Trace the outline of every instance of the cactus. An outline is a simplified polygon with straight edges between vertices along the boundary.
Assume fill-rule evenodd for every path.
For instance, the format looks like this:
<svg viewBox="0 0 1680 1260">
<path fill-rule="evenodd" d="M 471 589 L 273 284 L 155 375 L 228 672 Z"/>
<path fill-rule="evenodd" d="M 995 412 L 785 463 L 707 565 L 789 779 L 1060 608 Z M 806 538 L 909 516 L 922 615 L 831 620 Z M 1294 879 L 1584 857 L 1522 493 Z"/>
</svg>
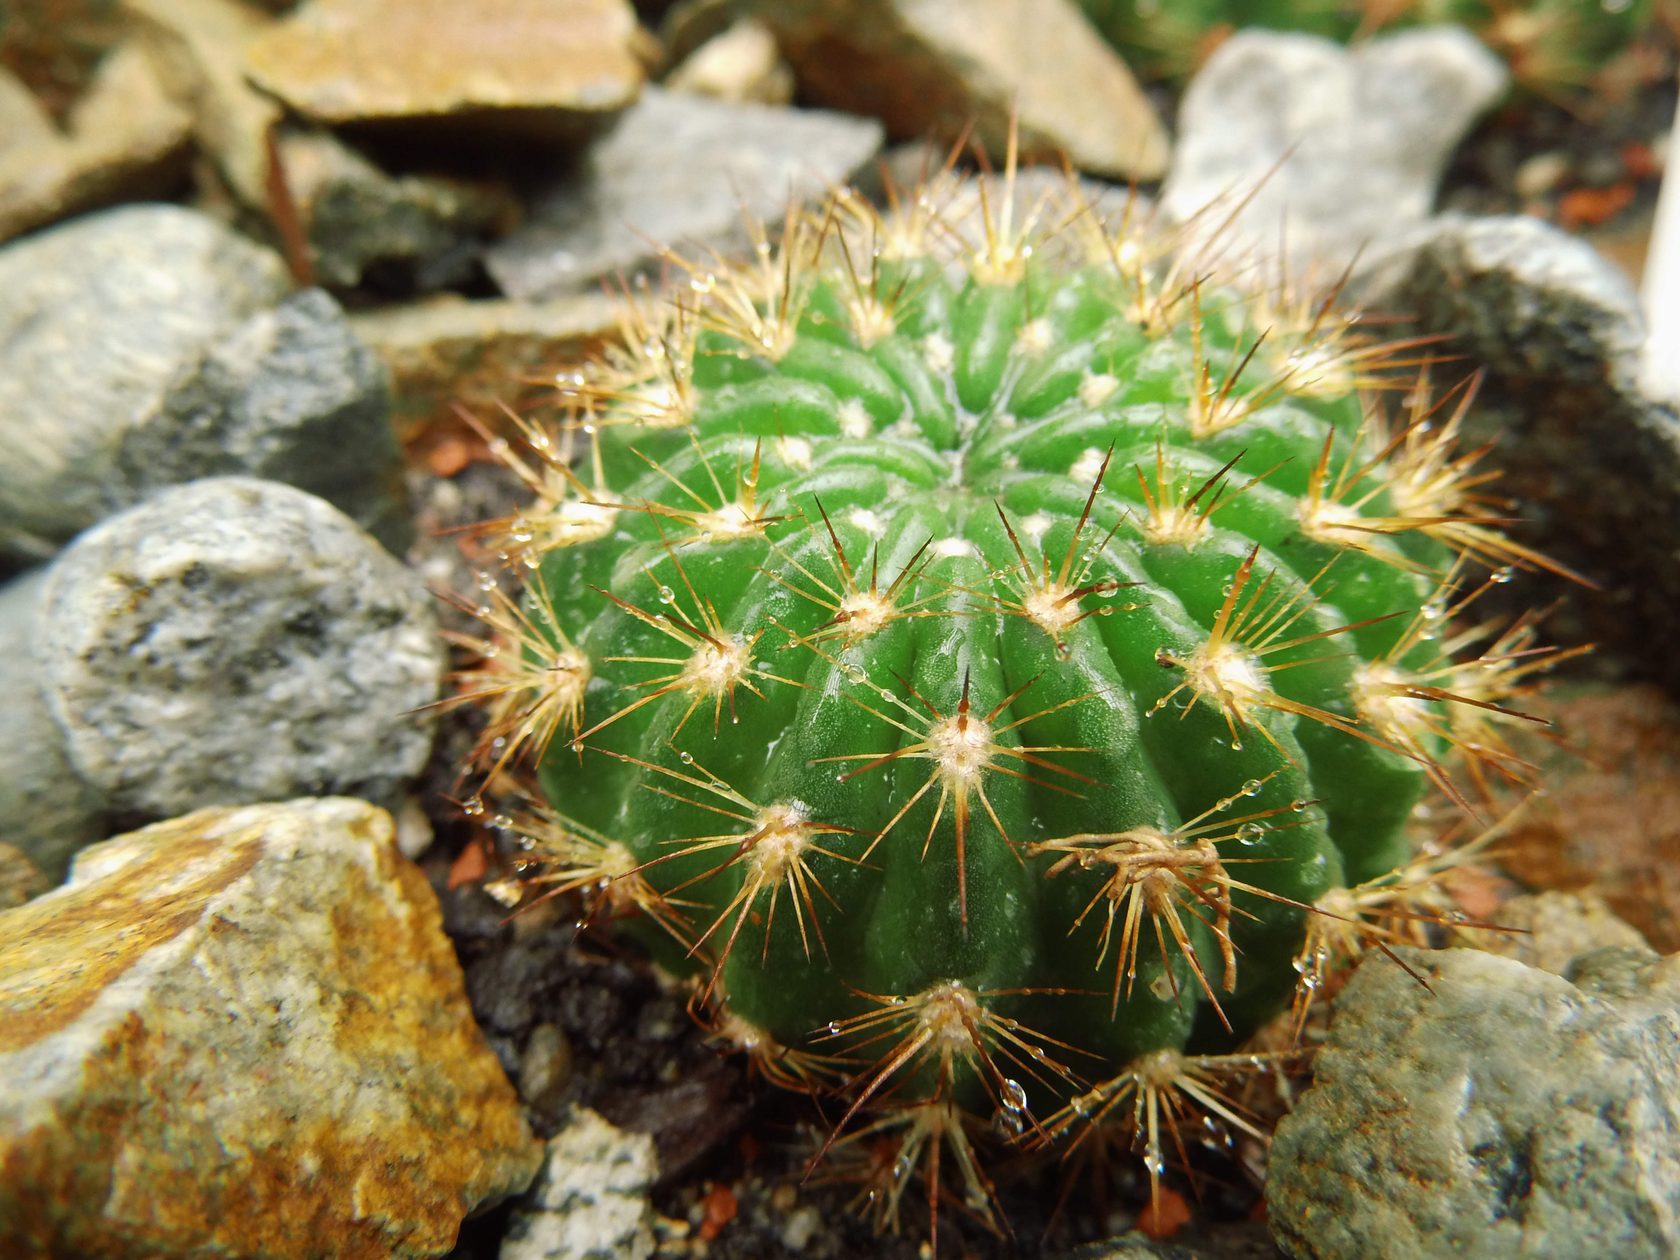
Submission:
<svg viewBox="0 0 1680 1260">
<path fill-rule="evenodd" d="M 1294 0 L 1196 0 L 1188 5 L 1154 0 L 1079 0 L 1091 23 L 1142 73 L 1150 77 L 1185 78 L 1223 33 L 1250 27 L 1302 32 L 1345 40 L 1403 26 L 1454 23 L 1467 27 L 1508 63 L 1517 82 L 1540 96 L 1566 99 L 1587 86 L 1600 68 L 1652 26 L 1655 0 L 1312 0 L 1304 4 Z"/>
<path fill-rule="evenodd" d="M 1483 474 L 1453 448 L 1468 390 L 1432 402 L 1410 373 L 1426 346 L 1363 341 L 1329 300 L 1214 284 L 1205 259 L 1175 256 L 1127 211 L 1109 222 L 1069 187 L 1029 203 L 1012 180 L 974 185 L 942 176 L 883 215 L 847 191 L 758 241 L 747 264 L 681 261 L 673 300 L 627 293 L 622 344 L 560 383 L 560 420 L 525 419 L 496 446 L 532 490 L 532 505 L 489 531 L 526 586 L 517 599 L 486 578 L 484 662 L 467 679 L 491 713 L 477 756 L 493 790 L 530 760 L 546 802 L 503 818 L 525 838 L 526 895 L 577 892 L 695 984 L 695 1007 L 775 1083 L 842 1096 L 836 1158 L 891 1140 L 876 1209 L 894 1224 L 906 1164 L 955 1169 L 976 1212 L 991 1215 L 975 1126 L 1049 1146 L 1139 1130 L 1153 1181 L 1173 1150 L 1174 1119 L 1195 1112 L 1256 1132 L 1260 1121 L 1220 1085 L 1246 1038 L 1367 944 L 1418 938 L 1448 858 L 1414 856 L 1407 821 L 1431 784 L 1461 801 L 1524 767 L 1507 740 L 1513 697 L 1555 656 L 1533 645 L 1533 625 L 1462 616 L 1481 593 L 1539 557 L 1497 532 Z M 1396 417 L 1370 391 L 1404 372 L 1411 387 Z"/>
</svg>

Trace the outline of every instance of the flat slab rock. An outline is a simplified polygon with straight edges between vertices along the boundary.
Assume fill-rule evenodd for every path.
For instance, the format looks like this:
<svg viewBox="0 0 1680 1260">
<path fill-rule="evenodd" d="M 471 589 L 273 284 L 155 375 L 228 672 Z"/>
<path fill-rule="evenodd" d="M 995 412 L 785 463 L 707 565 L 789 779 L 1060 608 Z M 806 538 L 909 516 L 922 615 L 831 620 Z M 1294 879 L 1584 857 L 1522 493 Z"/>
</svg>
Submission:
<svg viewBox="0 0 1680 1260">
<path fill-rule="evenodd" d="M 333 125 L 459 118 L 540 136 L 572 134 L 580 119 L 609 115 L 634 101 L 644 76 L 631 48 L 637 26 L 628 0 L 471 0 L 314 0 L 255 41 L 246 52 L 250 79 L 307 118 Z"/>
<path fill-rule="evenodd" d="M 467 1212 L 521 1190 L 536 1172 L 543 1150 L 527 1130 L 513 1090 L 475 1025 L 434 895 L 419 870 L 397 853 L 390 816 L 358 800 L 325 798 L 200 812 L 103 843 L 82 853 L 66 886 L 0 915 L 0 1234 L 8 1260 L 70 1255 L 236 1257 L 414 1257 L 448 1251 Z"/>
<path fill-rule="evenodd" d="M 1292 1256 L 1316 1260 L 1501 1260 L 1518 1256 L 1540 1260 L 1658 1260 L 1680 1254 L 1680 954 L 1661 959 L 1648 950 L 1609 948 L 1579 959 L 1566 978 L 1473 950 L 1397 951 L 1429 987 L 1380 957 L 1361 967 L 1339 997 L 1328 1041 L 1317 1057 L 1315 1083 L 1278 1127 L 1269 1159 L 1267 1207 L 1273 1235 Z"/>
</svg>

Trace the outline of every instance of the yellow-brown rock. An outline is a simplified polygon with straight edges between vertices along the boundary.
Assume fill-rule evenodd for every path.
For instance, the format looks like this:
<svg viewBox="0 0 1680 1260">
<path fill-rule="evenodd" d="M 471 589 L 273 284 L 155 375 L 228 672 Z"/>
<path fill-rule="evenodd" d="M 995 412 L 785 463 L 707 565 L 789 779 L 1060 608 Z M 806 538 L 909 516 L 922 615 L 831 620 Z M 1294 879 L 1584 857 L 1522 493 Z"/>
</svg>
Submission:
<svg viewBox="0 0 1680 1260">
<path fill-rule="evenodd" d="M 536 137 L 568 138 L 578 133 L 579 123 L 615 113 L 636 99 L 644 73 L 633 51 L 637 28 L 628 0 L 315 0 L 250 45 L 245 64 L 251 80 L 305 117 L 331 125 L 425 121 L 431 123 L 454 121 Z"/>
<path fill-rule="evenodd" d="M 0 1234 L 8 1260 L 77 1255 L 109 1257 L 413 1257 L 446 1252 L 467 1212 L 524 1188 L 541 1158 L 509 1084 L 472 1020 L 434 896 L 418 870 L 396 852 L 390 816 L 358 800 L 327 798 L 196 813 L 91 847 L 78 858 L 67 886 L 0 915 Z"/>
</svg>

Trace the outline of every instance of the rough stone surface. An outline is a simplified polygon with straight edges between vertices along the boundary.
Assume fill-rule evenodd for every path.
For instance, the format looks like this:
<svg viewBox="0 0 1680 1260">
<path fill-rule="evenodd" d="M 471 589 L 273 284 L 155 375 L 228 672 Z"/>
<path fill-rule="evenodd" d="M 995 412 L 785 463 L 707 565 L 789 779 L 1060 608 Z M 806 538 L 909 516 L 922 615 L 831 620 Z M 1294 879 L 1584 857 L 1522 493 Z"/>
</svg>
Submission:
<svg viewBox="0 0 1680 1260">
<path fill-rule="evenodd" d="M 403 291 L 423 290 L 468 280 L 478 247 L 500 220 L 512 220 L 518 211 L 510 193 L 487 185 L 426 175 L 391 175 L 328 131 L 287 128 L 276 135 L 277 156 L 308 247 L 313 280 L 322 285 L 347 288 L 361 285 Z"/>
<path fill-rule="evenodd" d="M 246 83 L 241 68 L 242 49 L 270 23 L 266 15 L 234 0 L 122 0 L 164 84 L 191 110 L 196 140 L 237 198 L 247 207 L 266 208 L 271 200 L 267 138 L 282 116 L 279 106 Z"/>
<path fill-rule="evenodd" d="M 411 531 L 400 483 L 400 454 L 392 427 L 387 377 L 379 358 L 357 338 L 336 302 L 320 289 L 296 292 L 273 308 L 258 313 L 178 374 L 161 400 L 122 431 L 107 502 L 111 508 L 131 506 L 167 486 L 199 477 L 242 474 L 288 483 L 329 501 L 398 553 L 406 547 Z"/>
<path fill-rule="evenodd" d="M 473 1022 L 435 898 L 419 871 L 396 853 L 389 816 L 363 802 L 339 798 L 202 812 L 112 840 L 82 854 L 67 886 L 0 915 L 0 1230 L 9 1260 L 72 1255 L 368 1258 L 433 1256 L 447 1251 L 466 1213 L 524 1188 L 540 1157 L 508 1083 Z"/>
<path fill-rule="evenodd" d="M 652 1212 L 647 1194 L 659 1172 L 652 1138 L 622 1131 L 589 1109 L 577 1108 L 564 1128 L 548 1142 L 545 1161 L 527 1198 L 516 1208 L 500 1251 L 500 1260 L 644 1260 L 653 1253 Z"/>
<path fill-rule="evenodd" d="M 1680 613 L 1680 423 L 1674 403 L 1650 399 L 1640 386 L 1640 351 L 1646 334 L 1633 292 L 1620 272 L 1588 244 L 1530 217 L 1442 216 L 1369 260 L 1356 295 L 1365 306 L 1404 314 L 1418 332 L 1447 335 L 1451 353 L 1488 371 L 1477 409 L 1481 427 L 1465 435 L 1468 442 L 1494 441 L 1498 450 L 1488 460 L 1503 473 L 1495 489 L 1520 504 L 1523 540 L 1600 584 L 1594 594 L 1559 580 L 1557 594 L 1569 597 L 1546 628 L 1553 641 L 1591 641 L 1622 650 L 1634 668 L 1680 690 L 1680 653 L 1650 651 L 1650 644 L 1668 642 Z M 1522 583 L 1526 607 L 1546 602 L 1538 579 Z"/>
<path fill-rule="evenodd" d="M 1663 953 L 1680 950 L 1680 703 L 1651 683 L 1637 685 L 1552 687 L 1540 697 L 1535 711 L 1555 723 L 1565 747 L 1538 747 L 1530 754 L 1547 789 L 1523 810 L 1499 845 L 1501 865 L 1532 887 L 1566 891 L 1589 890 Z M 1588 750 L 1585 758 L 1571 751 L 1576 746 Z"/>
<path fill-rule="evenodd" d="M 158 406 L 177 373 L 250 315 L 276 301 L 286 289 L 283 269 L 275 256 L 206 217 L 173 205 L 132 205 L 85 217 L 0 248 L 0 416 L 6 417 L 8 440 L 0 450 L 0 556 L 41 557 L 104 514 L 121 435 L 129 419 Z"/>
<path fill-rule="evenodd" d="M 444 297 L 356 314 L 350 318 L 355 333 L 382 359 L 392 374 L 395 421 L 399 432 L 409 436 L 424 423 L 445 415 L 456 402 L 475 409 L 502 401 L 519 408 L 518 383 L 551 375 L 560 366 L 580 362 L 588 350 L 600 345 L 616 328 L 620 304 L 606 295 L 584 293 L 536 303 L 492 299 L 478 300 Z"/>
<path fill-rule="evenodd" d="M 1680 1253 L 1680 954 L 1659 960 L 1652 952 L 1610 949 L 1581 959 L 1569 980 L 1474 950 L 1400 951 L 1428 988 L 1380 957 L 1361 967 L 1340 996 L 1328 1041 L 1316 1059 L 1316 1082 L 1278 1127 L 1269 1159 L 1268 1219 L 1279 1242 L 1295 1257 L 1394 1260 L 1616 1257 L 1620 1260 L 1657 1260 Z"/>
<path fill-rule="evenodd" d="M 1282 1254 L 1272 1241 L 1263 1224 L 1255 1222 L 1212 1224 L 1194 1222 L 1170 1241 L 1153 1240 L 1136 1232 L 1082 1245 L 1060 1254 L 1056 1260 L 1277 1260 Z"/>
<path fill-rule="evenodd" d="M 873 158 L 881 145 L 881 129 L 873 122 L 824 112 L 790 110 L 709 100 L 649 89 L 608 135 L 591 147 L 579 171 L 558 181 L 535 205 L 530 223 L 487 251 L 489 271 L 507 295 L 528 301 L 577 290 L 605 277 L 652 267 L 661 247 L 737 250 L 747 242 L 742 216 L 778 222 L 789 199 L 807 199 L 849 178 Z"/>
<path fill-rule="evenodd" d="M 330 504 L 288 486 L 246 478 L 213 478 L 173 488 L 83 534 L 51 567 L 34 642 L 40 681 L 78 777 L 105 795 L 113 811 L 141 817 L 169 817 L 199 806 L 342 792 L 387 802 L 425 765 L 432 724 L 415 712 L 436 698 L 442 665 L 430 597 L 415 577 Z"/>
<path fill-rule="evenodd" d="M 144 54 L 136 47 L 124 47 L 106 57 L 89 88 L 70 113 L 68 134 L 61 135 L 49 125 L 43 134 L 0 103 L 0 134 L 12 132 L 0 141 L 0 241 L 77 212 L 122 199 L 138 199 L 167 193 L 186 169 L 191 119 L 165 94 Z"/>
<path fill-rule="evenodd" d="M 0 589 L 0 695 L 5 696 L 4 719 L 0 721 L 0 841 L 16 847 L 55 882 L 62 878 L 75 851 L 110 834 L 105 821 L 105 796 L 81 780 L 71 767 L 60 730 L 39 684 L 40 605 L 48 570 L 42 567 L 15 578 Z"/>
<path fill-rule="evenodd" d="M 59 136 L 49 116 L 24 83 L 0 66 L 0 159 L 12 153 L 55 141 Z"/>
<path fill-rule="evenodd" d="M 1462 926 L 1452 928 L 1447 944 L 1484 950 L 1554 974 L 1565 975 L 1577 959 L 1602 948 L 1645 949 L 1651 948 L 1638 930 L 1618 917 L 1604 898 L 1593 892 L 1545 892 L 1518 897 L 1502 904 L 1488 920 L 1500 930 Z"/>
<path fill-rule="evenodd" d="M 825 104 L 881 118 L 896 138 L 918 138 L 931 134 L 950 141 L 971 132 L 996 160 L 1002 160 L 1013 118 L 1026 153 L 1044 156 L 1065 153 L 1075 166 L 1098 175 L 1158 179 L 1167 166 L 1168 142 L 1158 117 L 1130 73 L 1070 0 L 998 0 L 982 5 L 963 0 L 751 0 L 750 10 L 773 27 L 806 95 Z"/>
<path fill-rule="evenodd" d="M 643 73 L 632 51 L 636 18 L 627 0 L 473 0 L 314 0 L 248 47 L 246 67 L 253 80 L 303 116 L 329 124 L 455 121 L 537 137 L 565 138 L 577 133 L 580 121 L 610 115 L 634 101 Z"/>
<path fill-rule="evenodd" d="M 1235 251 L 1274 251 L 1286 240 L 1295 274 L 1312 267 L 1333 278 L 1362 248 L 1426 217 L 1447 159 L 1472 122 L 1502 94 L 1509 76 L 1500 62 L 1464 30 L 1443 27 L 1414 30 L 1372 40 L 1350 49 L 1319 37 L 1252 30 L 1234 35 L 1216 51 L 1186 91 L 1162 206 L 1170 216 L 1187 221 L 1217 199 L 1236 210 L 1228 227 L 1223 209 L 1204 218 L 1220 225 L 1220 246 Z"/>
</svg>

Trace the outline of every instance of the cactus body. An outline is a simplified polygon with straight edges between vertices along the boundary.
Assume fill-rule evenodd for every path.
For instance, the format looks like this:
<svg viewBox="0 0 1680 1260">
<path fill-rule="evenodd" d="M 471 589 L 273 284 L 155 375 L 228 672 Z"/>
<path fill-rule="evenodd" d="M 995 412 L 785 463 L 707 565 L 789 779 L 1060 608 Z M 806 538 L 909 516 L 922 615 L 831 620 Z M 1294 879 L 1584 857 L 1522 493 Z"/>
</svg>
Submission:
<svg viewBox="0 0 1680 1260">
<path fill-rule="evenodd" d="M 529 427 L 523 471 L 539 501 L 502 528 L 504 547 L 530 571 L 524 605 L 499 614 L 510 635 L 483 756 L 498 768 L 533 746 L 548 814 L 530 822 L 542 881 L 584 890 L 639 929 L 669 966 L 693 974 L 707 1009 L 777 1080 L 845 1089 L 853 1109 L 884 1104 L 912 1134 L 966 1148 L 962 1115 L 1043 1116 L 1121 1097 L 1161 1055 L 1218 1054 L 1242 1042 L 1295 991 L 1315 909 L 1339 897 L 1336 924 L 1357 919 L 1357 889 L 1380 886 L 1411 859 L 1404 827 L 1460 720 L 1497 714 L 1499 668 L 1472 684 L 1441 630 L 1462 553 L 1497 564 L 1524 555 L 1483 526 L 1466 463 L 1447 454 L 1453 422 L 1426 407 L 1386 428 L 1357 387 L 1397 352 L 1357 346 L 1324 306 L 1215 288 L 1077 202 L 965 216 L 930 192 L 898 220 L 881 220 L 843 194 L 744 269 L 697 265 L 676 304 L 628 314 L 625 349 L 564 386 L 573 410 L 561 429 Z"/>
</svg>

